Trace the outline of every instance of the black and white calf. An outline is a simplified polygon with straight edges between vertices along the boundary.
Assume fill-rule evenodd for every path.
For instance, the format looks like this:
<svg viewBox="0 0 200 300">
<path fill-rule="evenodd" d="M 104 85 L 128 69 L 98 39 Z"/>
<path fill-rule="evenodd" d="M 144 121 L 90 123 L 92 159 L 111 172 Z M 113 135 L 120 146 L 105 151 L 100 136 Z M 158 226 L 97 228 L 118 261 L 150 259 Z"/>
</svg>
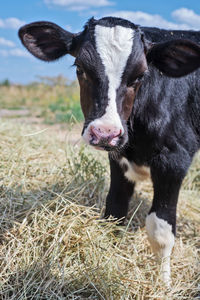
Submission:
<svg viewBox="0 0 200 300">
<path fill-rule="evenodd" d="M 123 19 L 108 17 L 98 20 L 90 19 L 81 33 L 73 34 L 68 32 L 53 23 L 45 22 L 32 23 L 22 27 L 19 32 L 20 39 L 25 46 L 34 56 L 46 61 L 53 61 L 66 54 L 74 55 L 78 79 L 80 84 L 81 104 L 85 119 L 82 135 L 86 142 L 99 149 L 107 150 L 109 154 L 111 173 L 111 183 L 106 203 L 105 217 L 111 215 L 117 218 L 124 218 L 127 213 L 129 200 L 133 194 L 134 182 L 149 172 L 153 183 L 154 194 L 152 207 L 146 219 L 146 224 L 148 237 L 154 251 L 163 260 L 162 271 L 164 281 L 169 285 L 170 279 L 170 257 L 174 242 L 176 222 L 176 208 L 179 191 L 183 179 L 191 163 L 193 156 L 200 146 L 200 71 L 196 69 L 200 66 L 200 32 L 188 31 L 169 31 L 152 28 L 143 28 Z"/>
</svg>

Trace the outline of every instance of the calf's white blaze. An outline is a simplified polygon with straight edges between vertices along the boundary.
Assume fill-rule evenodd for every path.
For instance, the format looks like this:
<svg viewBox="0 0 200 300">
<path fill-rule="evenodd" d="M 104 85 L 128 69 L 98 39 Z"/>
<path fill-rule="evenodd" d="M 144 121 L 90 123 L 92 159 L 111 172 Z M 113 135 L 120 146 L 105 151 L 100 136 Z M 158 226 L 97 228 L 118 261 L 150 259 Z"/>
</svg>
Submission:
<svg viewBox="0 0 200 300">
<path fill-rule="evenodd" d="M 155 212 L 154 212 L 150 214 L 149 214 L 146 219 L 146 228 L 149 241 L 152 247 L 153 252 L 161 259 L 161 275 L 164 283 L 168 286 L 170 286 L 171 279 L 170 272 L 170 257 L 174 244 L 174 235 L 172 232 L 172 226 L 166 221 L 158 217 L 157 217 Z"/>
<path fill-rule="evenodd" d="M 83 136 L 87 141 L 89 138 L 89 134 L 88 130 L 90 126 L 101 127 L 101 125 L 113 129 L 117 129 L 121 130 L 121 134 L 125 133 L 124 132 L 120 117 L 117 111 L 116 98 L 116 93 L 121 83 L 121 79 L 127 63 L 129 57 L 132 51 L 133 42 L 134 34 L 134 30 L 130 28 L 123 27 L 118 25 L 113 27 L 107 27 L 99 25 L 95 25 L 95 38 L 97 51 L 100 56 L 103 65 L 105 69 L 105 74 L 108 80 L 108 103 L 105 114 L 101 117 L 91 122 L 85 132 Z"/>
<path fill-rule="evenodd" d="M 99 25 L 96 25 L 95 29 L 95 33 L 97 52 L 99 53 L 100 57 L 105 69 L 105 73 L 108 79 L 108 105 L 106 109 L 106 113 L 100 118 L 102 122 L 107 121 L 113 123 L 117 127 L 123 129 L 119 115 L 117 111 L 116 98 L 116 92 L 119 87 L 121 82 L 121 78 L 126 66 L 127 62 L 132 50 L 134 33 L 133 29 L 121 26 L 107 27 Z"/>
</svg>

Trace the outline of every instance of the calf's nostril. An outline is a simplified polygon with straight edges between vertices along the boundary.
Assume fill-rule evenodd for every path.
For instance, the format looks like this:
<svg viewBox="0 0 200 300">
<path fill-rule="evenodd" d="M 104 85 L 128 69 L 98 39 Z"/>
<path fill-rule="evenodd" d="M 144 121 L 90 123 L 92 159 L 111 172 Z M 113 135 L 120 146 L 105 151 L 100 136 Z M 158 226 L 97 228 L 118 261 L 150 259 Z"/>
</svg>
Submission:
<svg viewBox="0 0 200 300">
<path fill-rule="evenodd" d="M 120 134 L 116 135 L 120 137 L 122 134 L 122 130 L 120 129 L 119 133 Z"/>
<path fill-rule="evenodd" d="M 93 135 L 98 138 L 101 136 L 101 132 L 100 128 L 96 129 L 96 128 L 92 126 L 91 129 L 91 131 L 92 135 Z"/>
</svg>

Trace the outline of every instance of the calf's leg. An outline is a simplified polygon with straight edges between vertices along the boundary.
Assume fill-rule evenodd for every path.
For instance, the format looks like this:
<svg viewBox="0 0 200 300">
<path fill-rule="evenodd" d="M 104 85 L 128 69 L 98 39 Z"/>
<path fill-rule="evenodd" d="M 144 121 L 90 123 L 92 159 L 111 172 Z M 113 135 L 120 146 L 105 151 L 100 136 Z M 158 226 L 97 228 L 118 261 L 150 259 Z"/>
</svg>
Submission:
<svg viewBox="0 0 200 300">
<path fill-rule="evenodd" d="M 118 219 L 120 219 L 125 218 L 127 214 L 129 201 L 133 193 L 134 189 L 134 183 L 129 181 L 128 180 L 124 175 L 124 172 L 119 160 L 115 160 L 109 156 L 110 165 L 111 179 L 109 192 L 106 199 L 106 205 L 105 216 L 107 219 L 110 215 Z M 123 224 L 123 219 L 122 222 Z"/>
<path fill-rule="evenodd" d="M 162 165 L 162 159 L 160 159 L 158 164 L 158 160 L 156 165 L 152 166 L 151 170 L 152 182 L 153 180 L 154 194 L 153 203 L 149 213 L 146 219 L 146 228 L 149 241 L 151 245 L 153 251 L 161 261 L 161 275 L 164 282 L 167 286 L 170 286 L 170 257 L 174 244 L 176 229 L 176 211 L 178 196 L 182 181 L 187 169 L 187 167 L 177 168 L 170 168 L 170 160 L 167 161 L 167 169 L 165 164 Z M 160 162 L 161 166 L 158 166 Z"/>
</svg>

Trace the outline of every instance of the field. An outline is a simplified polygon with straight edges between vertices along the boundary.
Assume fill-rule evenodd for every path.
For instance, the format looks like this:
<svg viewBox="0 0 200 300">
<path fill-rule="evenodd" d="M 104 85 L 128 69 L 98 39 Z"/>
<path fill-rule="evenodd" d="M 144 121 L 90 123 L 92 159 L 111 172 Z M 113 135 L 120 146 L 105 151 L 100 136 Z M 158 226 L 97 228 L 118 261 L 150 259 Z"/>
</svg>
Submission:
<svg viewBox="0 0 200 300">
<path fill-rule="evenodd" d="M 1 108 L 6 116 L 19 117 L 27 116 L 32 118 L 32 121 L 36 122 L 41 121 L 46 124 L 62 123 L 75 121 L 82 121 L 83 117 L 79 102 L 79 94 L 78 83 L 75 81 L 70 82 L 62 76 L 56 77 L 42 77 L 38 82 L 34 82 L 26 86 L 16 85 L 10 85 L 9 82 L 3 82 L 0 86 L 0 100 Z M 12 111 L 10 114 L 7 110 Z"/>
<path fill-rule="evenodd" d="M 80 109 L 77 82 L 68 83 L 61 77 L 56 79 L 46 78 L 27 86 L 15 86 L 4 83 L 0 87 L 1 120 L 0 125 L 0 181 L 0 225 L 0 300 L 49 299 L 104 299 L 108 300 L 155 299 L 200 299 L 200 153 L 196 156 L 182 187 L 179 199 L 176 242 L 172 257 L 172 289 L 165 290 L 160 279 L 159 269 L 147 240 L 144 224 L 146 216 L 151 204 L 152 188 L 150 180 L 139 184 L 133 197 L 126 226 L 117 226 L 116 222 L 106 222 L 101 218 L 104 208 L 105 198 L 109 185 L 109 171 L 105 153 L 96 151 L 83 145 L 80 138 L 83 117 Z"/>
</svg>

